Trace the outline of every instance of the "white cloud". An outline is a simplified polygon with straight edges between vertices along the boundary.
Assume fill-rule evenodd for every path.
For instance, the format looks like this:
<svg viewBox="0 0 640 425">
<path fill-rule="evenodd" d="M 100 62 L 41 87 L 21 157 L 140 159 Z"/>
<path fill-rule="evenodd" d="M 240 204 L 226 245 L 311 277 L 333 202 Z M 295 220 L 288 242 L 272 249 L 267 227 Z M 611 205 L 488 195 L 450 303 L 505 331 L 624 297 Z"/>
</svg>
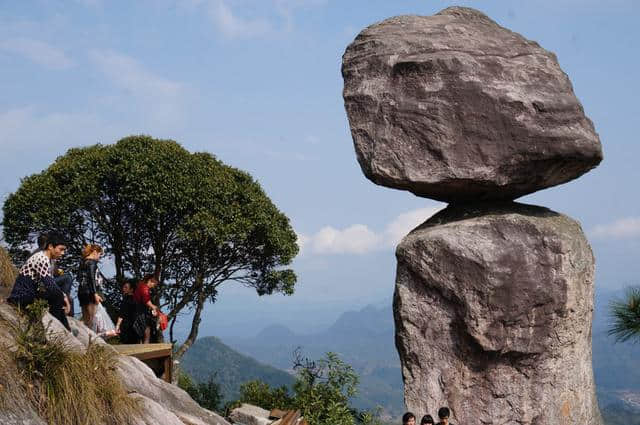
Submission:
<svg viewBox="0 0 640 425">
<path fill-rule="evenodd" d="M 640 237 L 640 217 L 629 217 L 617 220 L 611 223 L 596 226 L 590 233 L 593 237 L 603 239 L 627 239 Z"/>
<path fill-rule="evenodd" d="M 430 207 L 426 207 L 414 210 L 401 214 L 392 221 L 387 227 L 385 233 L 385 238 L 388 242 L 389 245 L 394 247 L 413 229 L 424 222 L 430 217 L 440 210 L 443 206 L 434 206 Z"/>
<path fill-rule="evenodd" d="M 89 54 L 90 58 L 111 81 L 118 86 L 136 95 L 143 96 L 158 96 L 170 98 L 180 96 L 184 88 L 183 84 L 159 76 L 148 70 L 135 59 L 129 56 L 121 54 L 111 50 L 92 50 Z"/>
<path fill-rule="evenodd" d="M 349 253 L 362 254 L 373 250 L 382 243 L 380 236 L 376 234 L 366 226 L 361 224 L 356 224 L 343 229 L 339 230 L 329 226 L 324 227 L 312 237 L 310 246 L 313 252 L 323 254 L 334 254 Z"/>
<path fill-rule="evenodd" d="M 74 62 L 66 55 L 64 51 L 49 44 L 41 41 L 27 38 L 11 38 L 0 41 L 0 50 L 12 53 L 17 54 L 33 62 L 51 69 L 65 69 L 74 65 Z"/>
<path fill-rule="evenodd" d="M 272 30 L 271 24 L 265 18 L 245 19 L 238 16 L 232 11 L 231 7 L 222 0 L 218 0 L 210 3 L 209 8 L 209 14 L 217 29 L 226 37 L 231 39 L 242 38 L 252 38 L 262 36 L 271 32 Z"/>
<path fill-rule="evenodd" d="M 409 211 L 398 216 L 387 225 L 383 231 L 377 233 L 364 224 L 355 224 L 342 229 L 337 229 L 332 226 L 325 226 L 316 233 L 312 235 L 298 234 L 298 243 L 303 253 L 322 254 L 363 254 L 381 250 L 394 248 L 406 234 L 440 210 L 441 206 L 432 206 Z"/>
<path fill-rule="evenodd" d="M 137 60 L 129 56 L 110 50 L 91 50 L 88 57 L 102 73 L 117 87 L 121 88 L 127 96 L 131 97 L 140 104 L 140 111 L 149 116 L 154 124 L 169 126 L 181 122 L 184 117 L 186 87 L 183 83 L 170 80 L 159 75 L 146 68 Z"/>
<path fill-rule="evenodd" d="M 112 133 L 107 125 L 95 115 L 82 112 L 63 112 L 45 113 L 39 112 L 35 106 L 26 106 L 0 111 L 0 146 L 3 152 L 3 167 L 8 168 L 11 163 L 4 164 L 4 159 L 10 160 L 14 154 L 17 160 L 20 155 L 30 152 L 46 150 L 60 153 L 71 146 L 86 145 L 104 141 L 103 137 L 113 137 Z"/>
<path fill-rule="evenodd" d="M 294 18 L 295 10 L 301 8 L 311 6 L 317 6 L 326 3 L 326 0 L 273 0 L 275 8 L 279 14 L 284 20 L 286 30 L 289 31 L 293 30 L 294 24 Z"/>
<path fill-rule="evenodd" d="M 222 36 L 228 39 L 245 39 L 261 37 L 272 34 L 293 31 L 295 12 L 300 9 L 308 7 L 313 7 L 325 4 L 328 0 L 271 0 L 259 2 L 261 6 L 266 5 L 261 16 L 248 17 L 242 13 L 242 9 L 257 9 L 256 2 L 246 1 L 234 2 L 227 0 L 175 0 L 177 5 L 188 11 L 193 12 L 203 8 L 216 29 Z"/>
</svg>

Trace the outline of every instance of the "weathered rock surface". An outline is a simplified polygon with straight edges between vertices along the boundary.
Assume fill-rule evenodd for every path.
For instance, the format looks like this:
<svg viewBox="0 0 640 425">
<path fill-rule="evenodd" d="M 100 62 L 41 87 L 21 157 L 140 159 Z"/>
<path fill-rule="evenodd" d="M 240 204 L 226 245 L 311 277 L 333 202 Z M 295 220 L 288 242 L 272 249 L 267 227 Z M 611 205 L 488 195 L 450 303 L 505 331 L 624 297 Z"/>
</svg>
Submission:
<svg viewBox="0 0 640 425">
<path fill-rule="evenodd" d="M 463 202 L 494 199 L 502 200 L 511 199 L 574 179 L 596 166 L 602 159 L 601 145 L 592 123 L 585 115 L 567 76 L 561 69 L 554 54 L 518 34 L 501 27 L 479 11 L 453 6 L 433 16 L 399 16 L 368 27 L 359 34 L 343 55 L 344 99 L 358 160 L 365 175 L 376 184 L 410 191 L 417 195 L 448 202 Z"/>
<path fill-rule="evenodd" d="M 234 409 L 230 412 L 229 417 L 234 423 L 246 425 L 267 425 L 272 424 L 274 420 L 269 419 L 270 411 L 261 408 L 250 404 L 243 403 L 241 406 Z"/>
<path fill-rule="evenodd" d="M 201 407 L 183 390 L 156 377 L 151 369 L 141 361 L 133 357 L 127 356 L 118 356 L 118 370 L 125 388 L 130 392 L 139 394 L 161 406 L 164 410 L 171 413 L 180 419 L 183 423 L 191 425 L 228 425 L 228 422 L 218 415 Z M 150 425 L 160 423 L 158 422 L 148 421 Z M 166 415 L 167 419 L 172 415 Z M 172 424 L 168 420 L 167 425 Z"/>
<path fill-rule="evenodd" d="M 407 235 L 397 249 L 398 264 L 394 308 L 396 327 L 396 344 L 402 363 L 407 407 L 414 412 L 435 412 L 439 406 L 449 405 L 456 423 L 471 424 L 601 424 L 595 393 L 591 361 L 591 333 L 594 263 L 592 252 L 578 223 L 567 217 L 544 208 L 514 203 L 493 203 L 446 208 Z"/>
</svg>

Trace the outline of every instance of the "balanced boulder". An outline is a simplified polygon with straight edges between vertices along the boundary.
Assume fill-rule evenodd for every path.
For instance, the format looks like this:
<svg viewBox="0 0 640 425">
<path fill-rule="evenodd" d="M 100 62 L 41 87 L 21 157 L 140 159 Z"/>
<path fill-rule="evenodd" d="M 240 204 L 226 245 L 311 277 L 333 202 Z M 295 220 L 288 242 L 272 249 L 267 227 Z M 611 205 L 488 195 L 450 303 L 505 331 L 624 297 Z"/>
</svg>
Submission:
<svg viewBox="0 0 640 425">
<path fill-rule="evenodd" d="M 595 393 L 591 359 L 591 331 L 593 304 L 594 261 L 592 252 L 578 222 L 545 208 L 514 203 L 494 203 L 447 207 L 407 235 L 396 250 L 398 264 L 394 302 L 397 347 L 402 364 L 407 408 L 415 412 L 435 412 L 441 406 L 450 406 L 454 423 L 543 425 L 560 424 L 601 424 Z"/>
<path fill-rule="evenodd" d="M 403 16 L 391 18 L 364 29 L 348 47 L 343 57 L 344 99 L 358 161 L 365 175 L 376 184 L 410 191 L 417 195 L 447 202 L 465 202 L 483 200 L 508 200 L 574 179 L 596 166 L 602 159 L 601 145 L 592 123 L 586 116 L 567 76 L 561 69 L 554 54 L 542 48 L 536 43 L 500 26 L 480 12 L 469 8 L 451 7 L 433 16 Z"/>
</svg>

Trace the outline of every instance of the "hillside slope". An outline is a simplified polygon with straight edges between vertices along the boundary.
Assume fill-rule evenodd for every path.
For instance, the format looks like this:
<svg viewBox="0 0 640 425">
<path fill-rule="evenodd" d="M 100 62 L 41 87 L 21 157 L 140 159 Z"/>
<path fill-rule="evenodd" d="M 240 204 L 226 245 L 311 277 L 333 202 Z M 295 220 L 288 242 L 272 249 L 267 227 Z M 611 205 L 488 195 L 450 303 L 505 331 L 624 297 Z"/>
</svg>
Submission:
<svg viewBox="0 0 640 425">
<path fill-rule="evenodd" d="M 284 386 L 291 387 L 294 381 L 294 377 L 286 372 L 277 368 L 260 363 L 252 358 L 239 353 L 223 343 L 217 337 L 205 337 L 197 340 L 184 356 L 181 363 L 182 369 L 199 382 L 205 382 L 211 377 L 219 384 L 225 401 L 237 399 L 239 395 L 239 388 L 242 383 L 251 380 L 259 379 L 274 387 Z"/>
</svg>

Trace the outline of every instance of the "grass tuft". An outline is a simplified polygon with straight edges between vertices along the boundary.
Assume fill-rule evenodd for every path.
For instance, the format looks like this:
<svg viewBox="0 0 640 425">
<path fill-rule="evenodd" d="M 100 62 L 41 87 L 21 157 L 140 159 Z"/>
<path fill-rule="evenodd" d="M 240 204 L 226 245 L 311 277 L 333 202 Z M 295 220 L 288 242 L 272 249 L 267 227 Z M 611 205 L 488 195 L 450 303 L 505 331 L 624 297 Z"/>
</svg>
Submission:
<svg viewBox="0 0 640 425">
<path fill-rule="evenodd" d="M 34 408 L 50 423 L 61 425 L 124 425 L 134 423 L 137 416 L 138 402 L 130 396 L 122 385 L 116 370 L 116 354 L 107 346 L 91 343 L 84 354 L 71 350 L 60 338 L 46 341 L 46 332 L 41 319 L 47 307 L 46 301 L 39 301 L 29 306 L 26 311 L 26 317 L 16 325 L 12 325 L 16 343 L 13 360 L 20 370 L 20 381 L 26 383 L 25 390 Z"/>
<path fill-rule="evenodd" d="M 14 283 L 18 273 L 18 271 L 13 264 L 8 253 L 4 248 L 0 247 L 0 288 L 4 289 L 1 291 L 2 295 L 7 296 Z"/>
</svg>

